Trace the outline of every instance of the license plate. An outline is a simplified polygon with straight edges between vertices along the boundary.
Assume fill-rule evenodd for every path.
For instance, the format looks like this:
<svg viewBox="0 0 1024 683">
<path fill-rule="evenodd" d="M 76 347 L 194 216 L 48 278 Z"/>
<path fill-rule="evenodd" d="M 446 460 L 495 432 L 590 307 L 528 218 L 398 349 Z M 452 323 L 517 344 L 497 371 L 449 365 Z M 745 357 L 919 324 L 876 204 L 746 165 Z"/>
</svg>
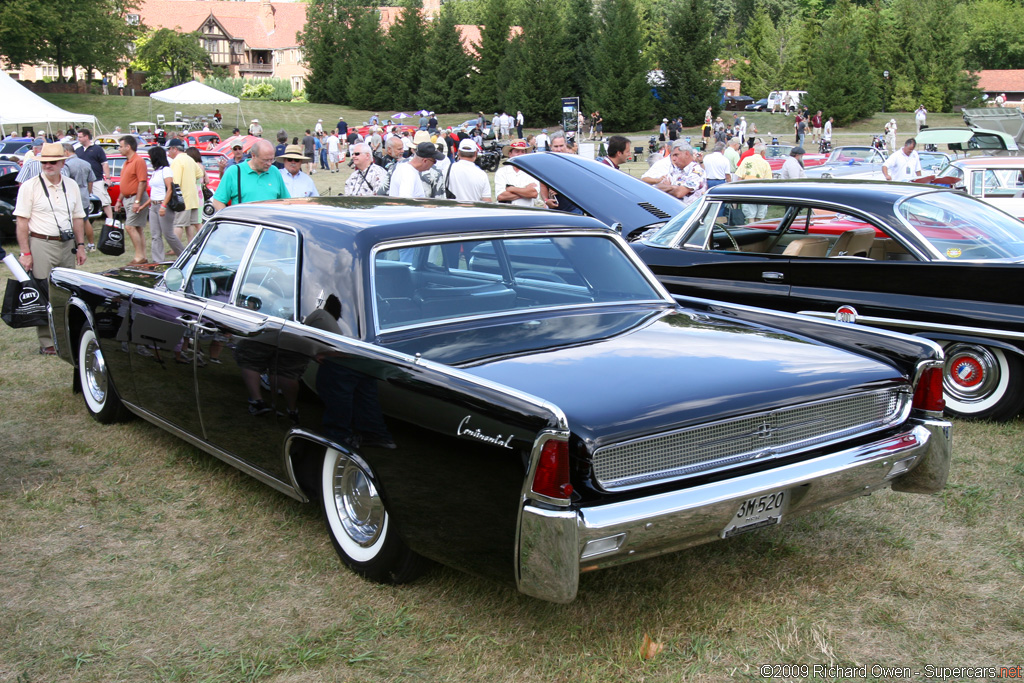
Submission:
<svg viewBox="0 0 1024 683">
<path fill-rule="evenodd" d="M 753 531 L 780 523 L 790 501 L 790 490 L 781 490 L 746 499 L 741 502 L 738 510 L 721 534 L 721 538 L 728 538 L 739 534 Z"/>
</svg>

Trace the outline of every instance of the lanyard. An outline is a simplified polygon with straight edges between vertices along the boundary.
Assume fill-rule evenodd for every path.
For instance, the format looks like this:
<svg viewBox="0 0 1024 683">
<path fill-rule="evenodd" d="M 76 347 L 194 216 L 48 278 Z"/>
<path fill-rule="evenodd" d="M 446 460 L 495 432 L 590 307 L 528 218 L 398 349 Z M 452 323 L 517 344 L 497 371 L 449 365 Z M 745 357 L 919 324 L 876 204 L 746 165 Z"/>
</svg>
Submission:
<svg viewBox="0 0 1024 683">
<path fill-rule="evenodd" d="M 44 179 L 44 175 L 41 173 L 39 177 L 40 183 L 47 200 L 59 234 L 61 232 L 61 228 L 57 220 L 54 208 Z M 61 176 L 60 186 L 63 192 L 64 198 L 69 219 L 73 228 L 73 219 L 72 214 L 68 200 L 65 185 L 64 187 L 63 177 Z"/>
</svg>

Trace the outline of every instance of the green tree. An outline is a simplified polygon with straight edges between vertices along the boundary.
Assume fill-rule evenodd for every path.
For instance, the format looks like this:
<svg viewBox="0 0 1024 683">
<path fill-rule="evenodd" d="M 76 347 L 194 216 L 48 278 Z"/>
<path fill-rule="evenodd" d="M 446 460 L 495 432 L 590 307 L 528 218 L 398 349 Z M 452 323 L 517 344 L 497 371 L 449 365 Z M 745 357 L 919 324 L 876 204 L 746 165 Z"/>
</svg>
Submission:
<svg viewBox="0 0 1024 683">
<path fill-rule="evenodd" d="M 565 0 L 565 39 L 570 51 L 570 64 L 562 79 L 563 91 L 562 96 L 571 97 L 576 96 L 584 100 L 589 94 L 593 68 L 594 32 L 593 0 Z"/>
<path fill-rule="evenodd" d="M 499 104 L 513 115 L 519 108 L 527 119 L 537 122 L 550 122 L 558 120 L 561 112 L 561 98 L 565 91 L 564 81 L 560 78 L 552 78 L 556 74 L 568 74 L 572 68 L 571 52 L 566 39 L 558 5 L 544 0 L 525 0 L 521 7 L 521 22 L 522 32 L 515 49 L 519 57 L 509 61 L 516 65 L 506 96 L 501 98 Z"/>
<path fill-rule="evenodd" d="M 768 4 L 763 0 L 759 0 L 752 19 L 749 23 L 741 45 L 743 55 L 732 70 L 733 76 L 741 81 L 743 89 L 752 96 L 764 97 L 771 91 L 779 88 L 781 76 L 781 65 L 779 57 L 780 42 L 778 33 L 768 11 Z"/>
<path fill-rule="evenodd" d="M 949 19 L 955 17 L 959 0 L 894 0 L 898 52 L 895 65 L 890 69 L 892 77 L 907 77 L 914 86 L 915 95 L 921 94 L 926 86 L 932 86 L 943 93 L 942 111 L 950 111 L 954 104 L 965 104 L 976 96 L 975 88 L 965 69 L 966 46 L 962 28 Z"/>
<path fill-rule="evenodd" d="M 654 103 L 647 80 L 650 67 L 648 55 L 641 49 L 642 41 L 641 19 L 635 0 L 603 0 L 598 9 L 598 35 L 594 59 L 593 94 L 587 108 L 600 111 L 603 118 L 605 131 L 626 131 L 647 128 L 652 122 Z"/>
<path fill-rule="evenodd" d="M 681 0 L 670 6 L 659 62 L 664 80 L 659 88 L 661 110 L 665 117 L 683 116 L 684 121 L 696 122 L 703 120 L 703 114 L 708 106 L 718 106 L 721 78 L 714 66 L 715 55 L 712 35 L 715 18 L 706 0 Z"/>
<path fill-rule="evenodd" d="M 307 6 L 307 18 L 305 28 L 298 36 L 308 71 L 305 81 L 306 96 L 310 102 L 327 103 L 339 103 L 347 88 L 347 57 L 344 52 L 344 42 L 346 27 L 350 24 L 349 12 L 344 0 L 311 0 Z"/>
<path fill-rule="evenodd" d="M 55 0 L 45 3 L 39 3 L 28 0 L 6 0 L 0 4 L 0 54 L 15 66 L 33 62 L 47 62 L 56 65 L 60 74 L 67 67 L 81 67 L 89 71 L 113 72 L 126 62 L 131 46 L 139 31 L 138 27 L 129 25 L 126 20 L 126 14 L 136 8 L 130 0 Z"/>
<path fill-rule="evenodd" d="M 350 13 L 350 24 L 352 28 L 345 35 L 345 46 L 348 57 L 347 66 L 347 78 L 345 86 L 345 102 L 355 108 L 374 110 L 384 109 L 392 106 L 390 89 L 380 87 L 384 81 L 386 72 L 386 64 L 380 57 L 381 46 L 385 44 L 383 32 L 380 27 L 380 18 L 377 10 L 362 8 L 351 8 Z"/>
<path fill-rule="evenodd" d="M 1024 7 L 1019 3 L 1002 0 L 976 0 L 958 7 L 954 24 L 965 27 L 965 58 L 967 66 L 972 69 L 1014 69 L 1024 63 Z"/>
<path fill-rule="evenodd" d="M 821 33 L 811 57 L 811 68 L 812 80 L 808 83 L 806 103 L 811 110 L 822 110 L 826 116 L 834 116 L 836 126 L 843 126 L 878 111 L 879 100 L 863 43 L 863 32 L 850 0 L 837 0 L 834 10 L 830 18 L 823 23 Z"/>
<path fill-rule="evenodd" d="M 463 48 L 462 42 L 457 38 L 455 4 L 450 2 L 442 5 L 441 13 L 432 24 L 429 32 L 425 63 L 428 67 L 423 75 L 423 82 L 420 92 L 420 99 L 423 106 L 438 112 L 448 113 L 466 111 L 469 107 L 469 77 L 474 61 Z"/>
<path fill-rule="evenodd" d="M 167 78 L 166 85 L 173 86 L 193 80 L 195 74 L 207 74 L 211 72 L 212 66 L 209 54 L 200 44 L 201 36 L 198 32 L 183 34 L 171 29 L 164 28 L 155 31 L 137 41 L 134 65 L 154 76 Z"/>
<path fill-rule="evenodd" d="M 508 85 L 511 67 L 506 62 L 511 26 L 507 0 L 487 0 L 484 9 L 483 26 L 479 45 L 475 46 L 478 57 L 477 62 L 477 70 L 472 76 L 470 82 L 470 99 L 475 109 L 490 110 L 497 106 Z"/>
<path fill-rule="evenodd" d="M 386 54 L 387 71 L 384 77 L 390 91 L 394 109 L 408 109 L 422 107 L 417 103 L 422 71 L 433 66 L 425 64 L 423 58 L 426 48 L 426 27 L 421 10 L 422 4 L 421 0 L 403 0 L 401 4 L 402 9 L 396 21 L 389 29 Z"/>
</svg>

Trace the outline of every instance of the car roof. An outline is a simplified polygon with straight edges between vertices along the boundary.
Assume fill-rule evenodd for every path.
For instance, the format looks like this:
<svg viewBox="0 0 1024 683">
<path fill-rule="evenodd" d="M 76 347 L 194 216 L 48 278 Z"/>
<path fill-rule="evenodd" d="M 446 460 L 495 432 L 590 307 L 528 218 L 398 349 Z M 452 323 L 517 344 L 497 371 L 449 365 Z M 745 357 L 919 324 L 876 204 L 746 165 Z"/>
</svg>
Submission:
<svg viewBox="0 0 1024 683">
<path fill-rule="evenodd" d="M 319 242 L 332 242 L 330 234 L 342 236 L 342 241 L 354 240 L 367 249 L 380 242 L 431 235 L 451 235 L 509 230 L 559 228 L 608 230 L 605 226 L 593 218 L 541 209 L 481 203 L 468 203 L 436 199 L 410 199 L 383 197 L 321 197 L 267 201 L 228 206 L 216 214 L 218 218 L 289 227 Z"/>
<path fill-rule="evenodd" d="M 708 197 L 722 199 L 745 197 L 763 198 L 767 201 L 797 199 L 846 205 L 868 209 L 891 204 L 905 197 L 926 193 L 950 191 L 946 188 L 918 183 L 901 183 L 867 180 L 840 179 L 804 179 L 764 181 L 754 180 L 720 184 L 708 191 Z"/>
</svg>

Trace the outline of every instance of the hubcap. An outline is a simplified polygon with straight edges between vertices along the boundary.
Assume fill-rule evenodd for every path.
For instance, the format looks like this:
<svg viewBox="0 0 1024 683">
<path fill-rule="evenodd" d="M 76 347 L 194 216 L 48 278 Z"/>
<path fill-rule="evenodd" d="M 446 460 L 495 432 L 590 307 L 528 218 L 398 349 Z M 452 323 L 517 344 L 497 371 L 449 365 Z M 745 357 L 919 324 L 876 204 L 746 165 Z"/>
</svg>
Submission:
<svg viewBox="0 0 1024 683">
<path fill-rule="evenodd" d="M 340 457 L 335 467 L 334 482 L 334 496 L 336 509 L 345 532 L 354 542 L 363 547 L 372 546 L 379 536 L 385 522 L 385 509 L 373 483 L 360 466 L 348 458 Z"/>
<path fill-rule="evenodd" d="M 987 399 L 999 384 L 1000 376 L 998 360 L 987 348 L 963 344 L 955 344 L 947 347 L 944 374 L 944 390 L 958 401 L 968 403 L 981 401 Z"/>
<path fill-rule="evenodd" d="M 106 398 L 108 383 L 104 359 L 96 339 L 90 339 L 85 350 L 84 367 L 84 373 L 86 389 L 97 404 L 102 404 Z"/>
</svg>

